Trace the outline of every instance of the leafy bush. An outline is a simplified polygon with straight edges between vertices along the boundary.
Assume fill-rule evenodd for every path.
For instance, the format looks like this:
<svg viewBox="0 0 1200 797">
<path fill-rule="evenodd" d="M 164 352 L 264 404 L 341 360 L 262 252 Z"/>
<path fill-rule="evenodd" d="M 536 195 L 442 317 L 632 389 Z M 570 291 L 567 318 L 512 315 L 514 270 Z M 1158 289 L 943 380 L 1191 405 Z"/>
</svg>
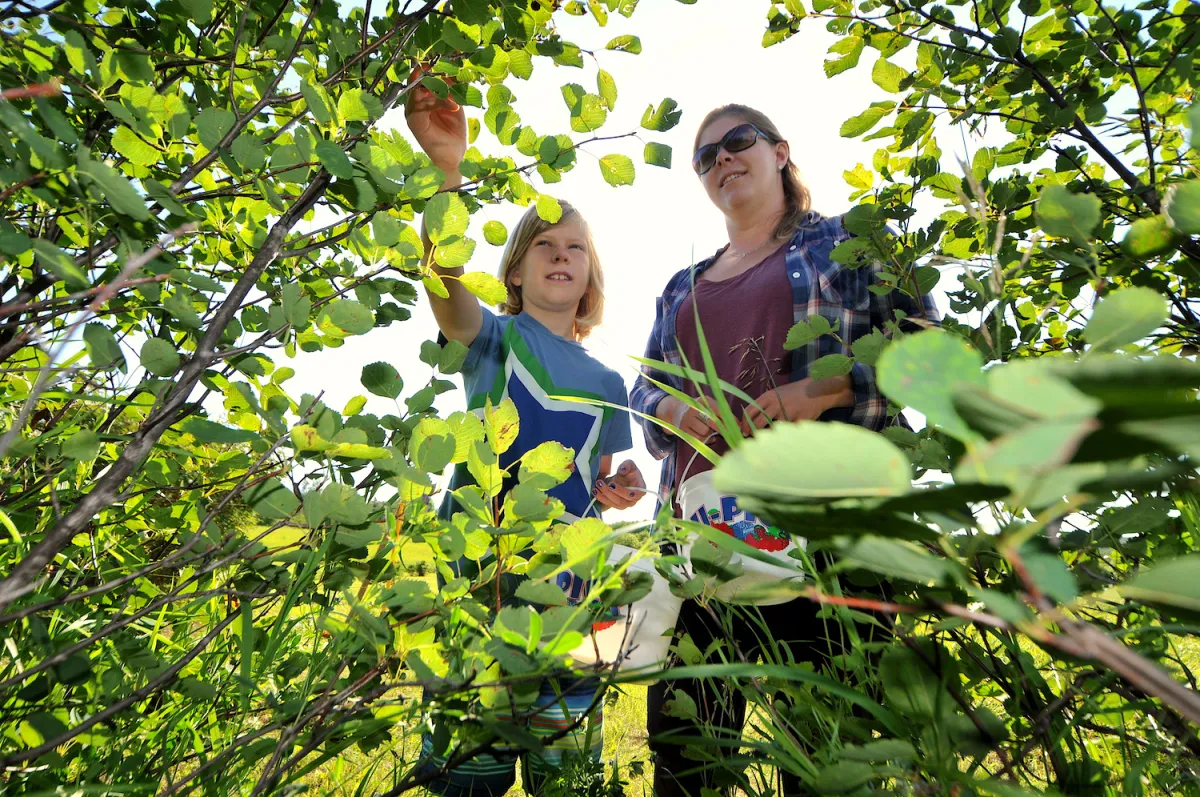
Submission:
<svg viewBox="0 0 1200 797">
<path fill-rule="evenodd" d="M 544 491 L 561 477 L 565 453 L 549 448 L 499 508 L 497 455 L 514 437 L 511 406 L 439 419 L 430 407 L 462 363 L 462 347 L 420 343 L 429 381 L 406 387 L 385 362 L 363 369 L 363 388 L 398 404 L 383 417 L 287 392 L 293 368 L 276 363 L 406 319 L 424 273 L 415 213 L 439 230 L 435 260 L 456 265 L 472 255 L 465 219 L 488 202 L 556 206 L 525 178 L 566 172 L 611 107 L 612 85 L 564 87 L 575 138 L 522 126 L 506 84 L 546 61 L 577 66 L 582 51 L 555 33 L 553 4 L 524 0 L 393 3 L 372 19 L 329 2 L 221 5 L 201 0 L 104 6 L 69 0 L 42 8 L 11 4 L 3 54 L 0 325 L 0 513 L 0 760 L 9 789 L 242 793 L 293 790 L 331 762 L 356 761 L 358 788 L 396 794 L 418 785 L 413 734 L 428 730 L 453 760 L 538 742 L 497 717 L 527 704 L 527 689 L 584 639 L 594 613 L 627 602 L 648 588 L 605 557 L 617 537 L 648 554 L 677 531 L 668 521 L 612 531 L 598 522 L 553 529 Z M 826 74 L 853 69 L 870 47 L 874 82 L 897 97 L 845 122 L 843 134 L 885 140 L 872 163 L 850 169 L 852 239 L 836 253 L 848 267 L 878 258 L 888 265 L 878 290 L 926 290 L 945 268 L 959 277 L 945 329 L 855 345 L 893 401 L 923 413 L 928 426 L 884 433 L 802 423 L 768 431 L 722 462 L 717 477 L 756 511 L 808 540 L 819 567 L 798 594 L 824 604 L 830 630 L 855 644 L 820 674 L 777 657 L 682 668 L 662 675 L 734 678 L 757 710 L 741 751 L 695 745 L 750 794 L 785 769 L 821 793 L 1174 793 L 1195 789 L 1200 707 L 1194 684 L 1200 506 L 1196 497 L 1200 164 L 1191 62 L 1200 20 L 1193 5 L 1152 0 L 1132 9 L 1033 1 L 939 5 L 790 1 L 771 4 L 764 44 L 781 43 L 809 18 L 825 18 L 839 36 Z M 417 65 L 428 88 L 485 111 L 482 122 L 521 158 L 468 151 L 463 191 L 438 195 L 442 175 L 399 134 L 379 130 L 380 117 L 402 102 Z M 1005 144 L 979 148 L 961 174 L 944 171 L 937 121 L 1004 128 Z M 465 510 L 446 523 L 434 511 L 435 478 L 451 463 L 466 465 L 481 486 L 458 493 Z M 559 607 L 550 580 L 568 566 L 595 577 L 594 604 Z M 623 789 L 623 772 L 570 770 L 551 789 L 603 794 Z M 417 544 L 428 544 L 442 589 L 409 577 Z M 636 1 L 565 3 L 569 14 L 633 13 Z M 598 167 L 611 184 L 632 182 L 633 163 L 609 154 Z M 668 130 L 680 117 L 667 99 L 641 121 L 647 131 Z M 854 591 L 883 579 L 894 593 L 887 602 Z M 466 555 L 485 564 L 462 577 L 448 566 Z M 481 274 L 470 286 L 491 299 L 496 282 Z M 641 42 L 627 35 L 608 48 L 636 54 Z M 647 162 L 669 164 L 669 151 L 650 145 Z M 714 605 L 725 623 L 754 619 Z M 951 203 L 926 220 L 929 196 Z M 698 593 L 684 573 L 674 589 Z M 504 605 L 509 590 L 531 605 Z"/>
</svg>

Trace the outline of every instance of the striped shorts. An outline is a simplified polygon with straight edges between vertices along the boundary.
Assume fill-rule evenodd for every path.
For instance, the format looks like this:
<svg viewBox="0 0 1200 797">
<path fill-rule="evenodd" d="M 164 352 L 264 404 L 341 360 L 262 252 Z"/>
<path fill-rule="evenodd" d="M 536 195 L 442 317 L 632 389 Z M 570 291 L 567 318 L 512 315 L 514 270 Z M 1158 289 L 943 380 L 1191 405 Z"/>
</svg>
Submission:
<svg viewBox="0 0 1200 797">
<path fill-rule="evenodd" d="M 538 739 L 547 739 L 574 724 L 594 703 L 595 707 L 586 719 L 560 737 L 546 742 L 541 754 L 517 751 L 479 755 L 422 785 L 430 793 L 452 797 L 502 797 L 515 784 L 517 763 L 521 764 L 524 789 L 530 795 L 538 794 L 543 782 L 564 767 L 572 757 L 588 757 L 597 762 L 601 759 L 603 742 L 603 712 L 598 693 L 604 683 L 598 678 L 566 680 L 547 678 L 541 685 L 534 706 L 522 713 L 519 723 Z M 444 767 L 447 758 L 432 755 L 434 741 L 427 733 L 422 740 L 422 763 L 417 770 L 418 775 L 437 772 Z M 452 741 L 449 750 L 453 753 L 455 746 Z"/>
</svg>

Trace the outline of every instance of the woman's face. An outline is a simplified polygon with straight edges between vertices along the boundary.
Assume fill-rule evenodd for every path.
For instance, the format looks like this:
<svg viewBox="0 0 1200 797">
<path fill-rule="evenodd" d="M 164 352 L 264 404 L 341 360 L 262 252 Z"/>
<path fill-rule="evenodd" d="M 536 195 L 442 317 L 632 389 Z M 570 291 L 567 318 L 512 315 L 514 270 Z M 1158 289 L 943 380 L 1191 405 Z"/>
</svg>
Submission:
<svg viewBox="0 0 1200 797">
<path fill-rule="evenodd" d="M 711 201 L 727 215 L 751 204 L 760 203 L 775 191 L 782 192 L 781 167 L 787 163 L 789 150 L 786 141 L 774 144 L 761 136 L 752 147 L 732 154 L 722 148 L 713 167 L 700 178 Z M 717 118 L 702 133 L 698 142 L 700 147 L 719 142 L 726 133 L 747 121 L 739 116 L 732 115 Z"/>
<path fill-rule="evenodd" d="M 586 241 L 586 231 L 578 216 L 572 216 L 540 233 L 534 238 L 515 273 L 510 278 L 513 285 L 521 287 L 523 303 L 553 312 L 574 311 L 587 290 L 591 268 Z"/>
</svg>

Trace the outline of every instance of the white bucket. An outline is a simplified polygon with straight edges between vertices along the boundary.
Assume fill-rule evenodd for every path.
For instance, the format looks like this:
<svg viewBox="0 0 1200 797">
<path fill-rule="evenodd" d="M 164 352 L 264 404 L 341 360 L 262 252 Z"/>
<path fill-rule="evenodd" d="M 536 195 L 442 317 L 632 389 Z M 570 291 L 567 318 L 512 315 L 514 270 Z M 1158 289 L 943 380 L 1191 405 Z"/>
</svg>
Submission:
<svg viewBox="0 0 1200 797">
<path fill-rule="evenodd" d="M 610 664 L 619 661 L 622 671 L 656 667 L 665 663 L 682 600 L 671 593 L 668 582 L 654 568 L 655 557 L 642 555 L 627 567 L 628 573 L 649 573 L 653 581 L 650 592 L 641 599 L 619 609 L 619 613 L 610 620 L 594 624 L 591 634 L 586 636 L 582 644 L 571 653 L 572 658 L 583 665 Z M 615 563 L 634 553 L 636 549 L 615 544 L 607 561 Z"/>
<path fill-rule="evenodd" d="M 778 566 L 733 553 L 729 567 L 740 566 L 743 573 L 721 584 L 713 575 L 707 594 L 729 603 L 763 605 L 780 604 L 794 599 L 796 594 L 787 590 L 767 590 L 783 583 L 804 580 L 804 574 L 799 571 L 800 562 L 789 556 L 793 550 L 806 548 L 806 540 L 789 536 L 738 507 L 735 496 L 719 493 L 713 483 L 713 472 L 709 470 L 690 477 L 681 484 L 678 497 L 683 519 L 708 525 L 734 537 L 780 561 Z M 685 552 L 690 558 L 694 547 L 698 545 L 718 546 L 693 534 Z"/>
</svg>

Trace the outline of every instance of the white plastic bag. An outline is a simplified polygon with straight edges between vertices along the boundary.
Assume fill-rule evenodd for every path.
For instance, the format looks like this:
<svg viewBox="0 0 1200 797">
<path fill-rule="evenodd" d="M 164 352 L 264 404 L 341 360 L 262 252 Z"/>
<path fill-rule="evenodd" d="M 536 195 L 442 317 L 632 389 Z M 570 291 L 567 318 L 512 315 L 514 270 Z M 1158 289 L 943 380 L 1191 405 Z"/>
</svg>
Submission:
<svg viewBox="0 0 1200 797">
<path fill-rule="evenodd" d="M 593 624 L 592 634 L 585 636 L 582 644 L 571 653 L 572 658 L 584 665 L 611 664 L 620 660 L 621 671 L 655 668 L 665 662 L 682 601 L 671 593 L 668 582 L 654 568 L 654 557 L 643 556 L 630 563 L 628 573 L 649 573 L 654 582 L 648 595 L 630 605 L 616 608 L 611 618 Z M 615 544 L 607 561 L 615 563 L 634 553 L 636 549 Z"/>
<path fill-rule="evenodd" d="M 801 538 L 793 538 L 738 507 L 735 496 L 720 493 L 713 484 L 713 472 L 708 470 L 689 477 L 680 486 L 678 500 L 684 519 L 705 524 L 740 540 L 780 561 L 779 565 L 769 564 L 734 553 L 729 565 L 741 565 L 742 574 L 722 584 L 717 584 L 714 576 L 710 595 L 730 603 L 768 605 L 783 603 L 794 599 L 796 595 L 786 590 L 773 590 L 771 594 L 753 595 L 755 591 L 764 592 L 764 587 L 803 580 L 804 574 L 798 571 L 799 562 L 788 555 L 798 547 L 806 548 L 806 541 Z M 690 556 L 695 545 L 716 545 L 693 535 L 684 553 Z"/>
</svg>

